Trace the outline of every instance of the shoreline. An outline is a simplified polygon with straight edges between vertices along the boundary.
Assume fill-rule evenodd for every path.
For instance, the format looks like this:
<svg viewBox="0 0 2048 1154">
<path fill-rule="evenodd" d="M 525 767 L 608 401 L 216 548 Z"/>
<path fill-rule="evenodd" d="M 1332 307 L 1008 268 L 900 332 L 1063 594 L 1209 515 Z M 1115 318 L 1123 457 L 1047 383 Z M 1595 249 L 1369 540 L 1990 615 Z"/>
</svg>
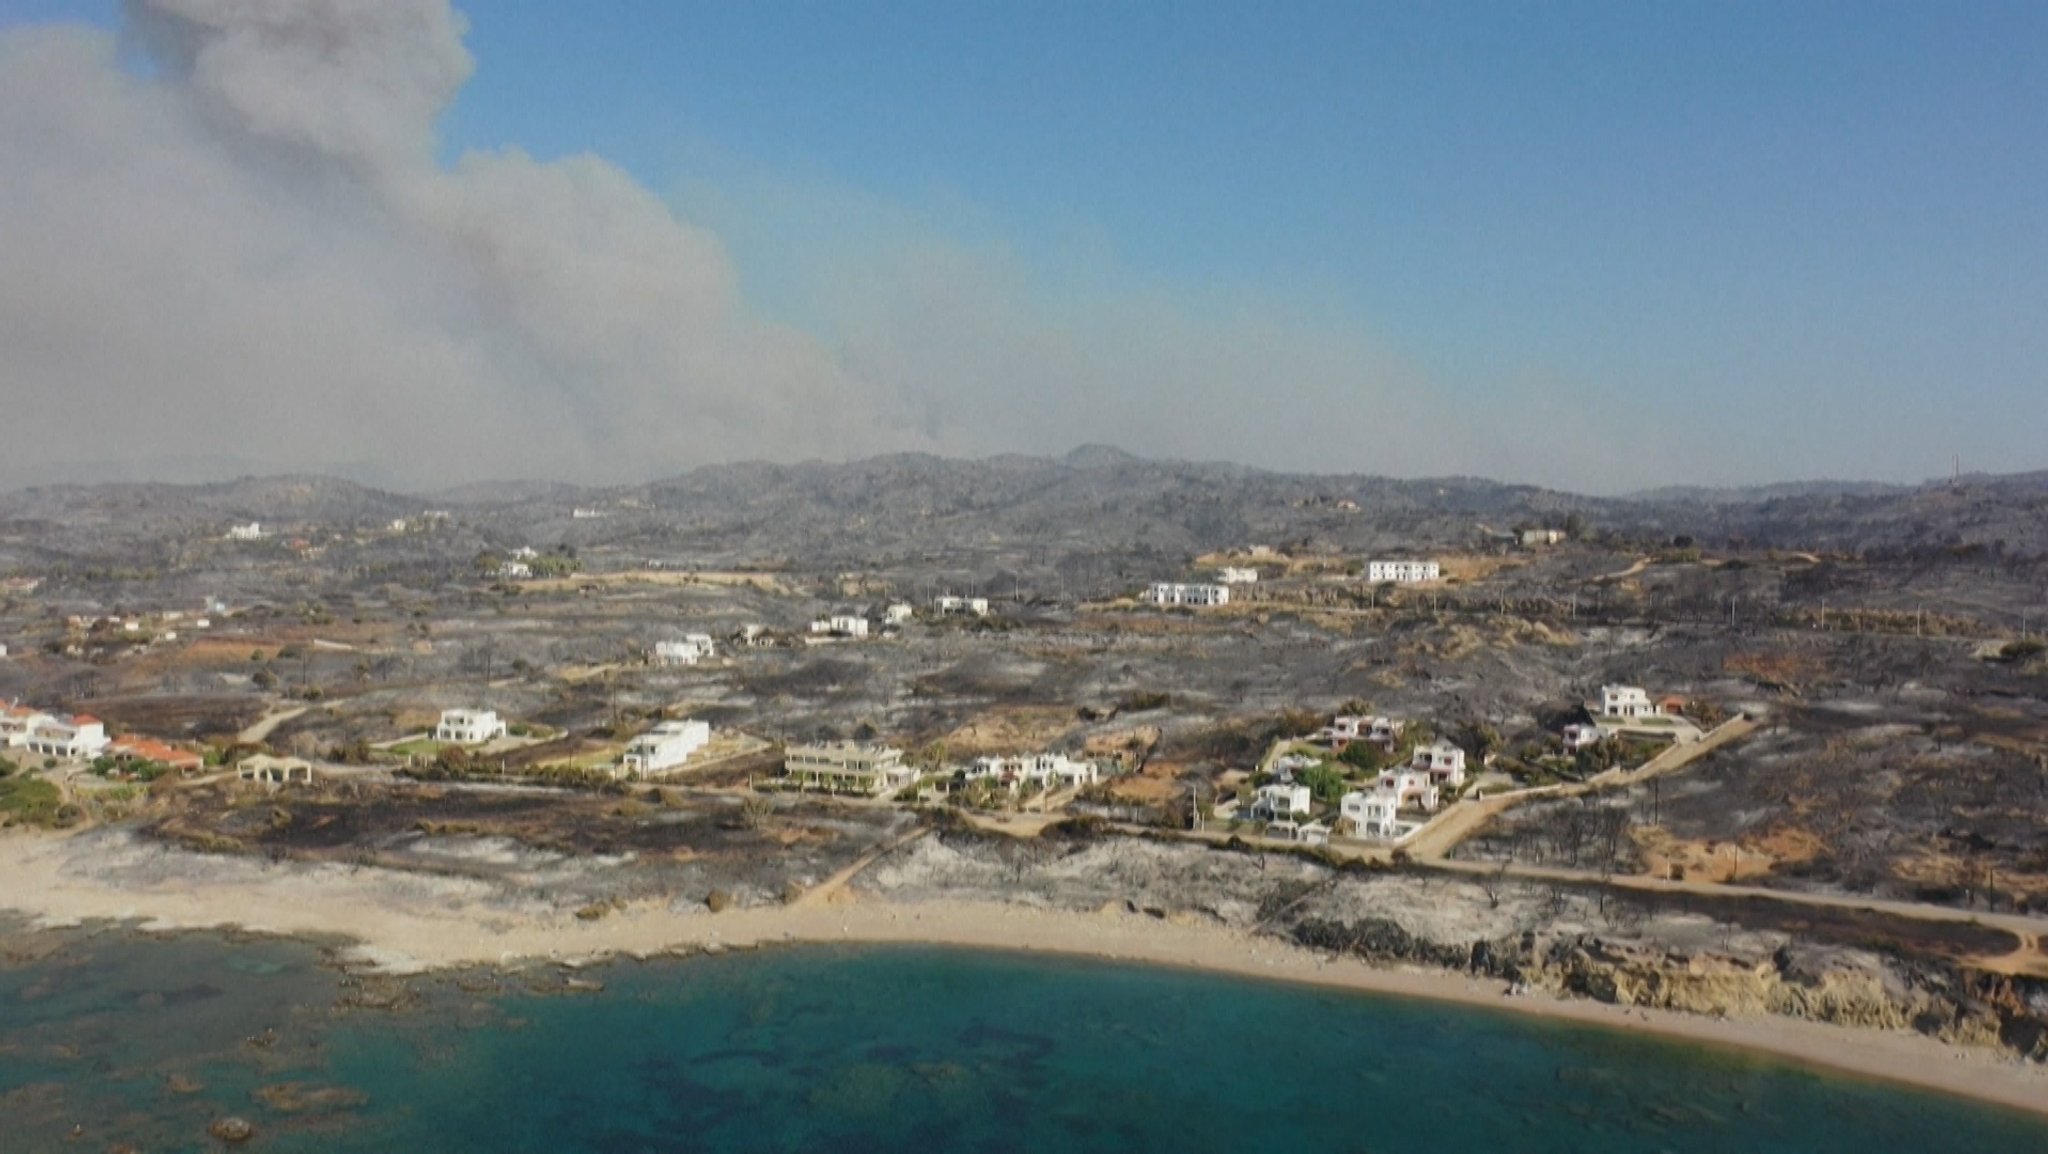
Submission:
<svg viewBox="0 0 2048 1154">
<path fill-rule="evenodd" d="M 1784 1017 L 1716 1018 L 1555 996 L 1539 991 L 1507 998 L 1499 981 L 1412 967 L 1382 968 L 1207 922 L 1159 918 L 1114 907 L 1088 912 L 979 901 L 892 902 L 837 893 L 829 900 L 726 910 L 677 910 L 668 902 L 637 903 L 590 922 L 540 901 L 507 907 L 489 885 L 338 866 L 292 867 L 240 859 L 204 859 L 221 877 L 128 884 L 79 876 L 63 835 L 0 834 L 0 909 L 26 917 L 33 929 L 112 921 L 148 933 L 230 929 L 344 945 L 335 952 L 344 966 L 395 974 L 538 963 L 579 967 L 621 956 L 638 959 L 781 944 L 925 946 L 1054 955 L 1197 971 L 1379 996 L 1409 998 L 1655 1036 L 1676 1042 L 1767 1055 L 1797 1065 L 1953 1095 L 2048 1119 L 2048 1070 L 1993 1051 L 1957 1048 L 1919 1034 L 1859 1029 Z M 179 852 L 144 846 L 143 857 Z"/>
</svg>

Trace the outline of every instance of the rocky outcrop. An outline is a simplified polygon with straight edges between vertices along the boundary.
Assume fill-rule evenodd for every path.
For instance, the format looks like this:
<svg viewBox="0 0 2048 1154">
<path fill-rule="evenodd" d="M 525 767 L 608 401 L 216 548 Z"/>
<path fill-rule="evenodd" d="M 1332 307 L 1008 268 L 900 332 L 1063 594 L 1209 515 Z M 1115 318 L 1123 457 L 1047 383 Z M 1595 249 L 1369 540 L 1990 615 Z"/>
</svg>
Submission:
<svg viewBox="0 0 2048 1154">
<path fill-rule="evenodd" d="M 1680 952 L 1650 944 L 1581 934 L 1448 943 L 1421 938 L 1388 919 L 1367 918 L 1349 922 L 1310 918 L 1295 924 L 1291 936 L 1298 945 L 1359 956 L 1378 963 L 1425 965 L 1524 983 L 1559 995 L 1715 1017 L 1780 1016 L 1857 1028 L 1918 1031 L 1955 1045 L 1998 1048 L 2033 1061 L 2048 1061 L 2048 981 L 1946 970 L 1927 963 L 1799 954 L 1788 947 L 1760 960 L 1706 952 Z"/>
</svg>

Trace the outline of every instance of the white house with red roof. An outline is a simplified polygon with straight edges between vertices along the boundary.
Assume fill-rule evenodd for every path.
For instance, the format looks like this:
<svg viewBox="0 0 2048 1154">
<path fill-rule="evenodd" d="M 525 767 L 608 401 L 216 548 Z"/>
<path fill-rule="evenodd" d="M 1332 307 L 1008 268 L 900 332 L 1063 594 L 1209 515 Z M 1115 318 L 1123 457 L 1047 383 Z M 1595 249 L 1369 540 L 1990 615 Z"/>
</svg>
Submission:
<svg viewBox="0 0 2048 1154">
<path fill-rule="evenodd" d="M 19 745 L 33 753 L 68 760 L 94 758 L 104 752 L 111 744 L 100 719 L 82 713 L 74 716 L 39 714 L 28 726 Z M 10 733 L 8 742 L 15 744 Z"/>
</svg>

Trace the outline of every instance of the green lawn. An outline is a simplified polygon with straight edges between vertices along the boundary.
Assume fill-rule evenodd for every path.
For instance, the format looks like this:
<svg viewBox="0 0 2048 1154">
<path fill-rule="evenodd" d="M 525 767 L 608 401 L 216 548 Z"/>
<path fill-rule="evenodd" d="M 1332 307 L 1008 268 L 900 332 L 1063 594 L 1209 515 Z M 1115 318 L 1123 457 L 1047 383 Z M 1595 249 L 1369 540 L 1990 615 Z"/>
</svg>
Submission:
<svg viewBox="0 0 2048 1154">
<path fill-rule="evenodd" d="M 25 824 L 51 826 L 56 824 L 62 796 L 56 785 L 40 778 L 25 776 L 10 776 L 0 780 L 0 815 Z"/>
</svg>

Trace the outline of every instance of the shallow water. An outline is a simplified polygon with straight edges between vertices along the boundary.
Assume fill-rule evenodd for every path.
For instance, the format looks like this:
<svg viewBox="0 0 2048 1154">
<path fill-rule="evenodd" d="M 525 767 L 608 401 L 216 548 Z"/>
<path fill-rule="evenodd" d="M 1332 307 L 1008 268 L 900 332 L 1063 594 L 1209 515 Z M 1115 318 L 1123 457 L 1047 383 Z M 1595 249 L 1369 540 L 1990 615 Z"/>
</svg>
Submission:
<svg viewBox="0 0 2048 1154">
<path fill-rule="evenodd" d="M 257 1124 L 256 1150 L 502 1152 L 835 1151 L 1429 1151 L 2048 1151 L 2048 1126 L 2023 1116 L 1925 1093 L 1805 1071 L 1773 1060 L 1466 1008 L 1067 959 L 912 948 L 804 948 L 602 968 L 603 993 L 532 993 L 561 986 L 557 973 L 421 981 L 411 1010 L 338 1009 L 346 990 L 312 947 L 289 942 L 80 934 L 51 956 L 0 970 L 0 1149 L 219 1150 L 205 1134 L 209 1120 L 230 1112 Z"/>
</svg>

